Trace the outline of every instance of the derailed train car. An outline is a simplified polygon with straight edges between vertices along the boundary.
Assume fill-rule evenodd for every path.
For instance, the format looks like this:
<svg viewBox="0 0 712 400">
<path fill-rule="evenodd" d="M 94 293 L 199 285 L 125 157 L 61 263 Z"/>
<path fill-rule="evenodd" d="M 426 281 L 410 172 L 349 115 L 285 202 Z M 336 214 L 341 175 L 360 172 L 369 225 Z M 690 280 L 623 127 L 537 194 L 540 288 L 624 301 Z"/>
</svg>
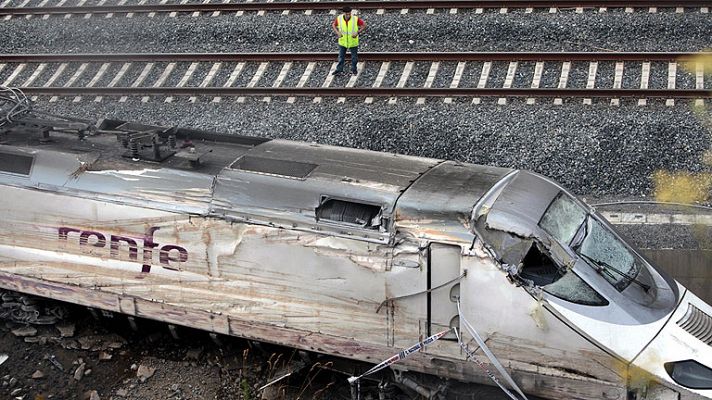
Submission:
<svg viewBox="0 0 712 400">
<path fill-rule="evenodd" d="M 555 399 L 671 399 L 712 398 L 712 307 L 648 263 L 592 209 L 546 177 L 524 171 L 297 142 L 242 136 L 220 136 L 200 131 L 104 120 L 98 127 L 69 124 L 49 128 L 29 118 L 23 122 L 3 126 L 0 144 L 0 288 L 195 328 L 375 363 L 441 330 L 455 327 L 465 343 L 473 339 L 459 327 L 465 320 L 475 328 L 524 393 Z M 492 384 L 450 334 L 393 367 L 468 382 Z M 490 362 L 472 345 L 477 361 Z"/>
</svg>

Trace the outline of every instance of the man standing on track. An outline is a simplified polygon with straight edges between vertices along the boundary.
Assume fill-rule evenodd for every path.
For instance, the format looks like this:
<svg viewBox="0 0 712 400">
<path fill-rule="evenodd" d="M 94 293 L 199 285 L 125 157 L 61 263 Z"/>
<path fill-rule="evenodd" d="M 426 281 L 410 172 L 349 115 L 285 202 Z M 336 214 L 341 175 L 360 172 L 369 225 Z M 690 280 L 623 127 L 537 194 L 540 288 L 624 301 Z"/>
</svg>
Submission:
<svg viewBox="0 0 712 400">
<path fill-rule="evenodd" d="M 338 63 L 336 69 L 332 74 L 335 75 L 343 72 L 345 56 L 347 49 L 351 52 L 351 73 L 356 76 L 357 72 L 359 34 L 365 30 L 366 26 L 365 22 L 356 16 L 352 16 L 351 11 L 351 7 L 346 6 L 342 8 L 343 14 L 337 17 L 332 24 L 332 29 L 338 37 L 339 53 Z"/>
</svg>

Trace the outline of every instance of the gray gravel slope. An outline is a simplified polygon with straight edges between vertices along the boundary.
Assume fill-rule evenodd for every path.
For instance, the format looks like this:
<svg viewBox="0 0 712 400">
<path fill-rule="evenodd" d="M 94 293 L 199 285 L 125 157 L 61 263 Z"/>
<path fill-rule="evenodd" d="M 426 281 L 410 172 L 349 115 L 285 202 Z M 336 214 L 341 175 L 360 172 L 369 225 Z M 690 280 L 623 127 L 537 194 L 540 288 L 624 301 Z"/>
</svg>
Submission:
<svg viewBox="0 0 712 400">
<path fill-rule="evenodd" d="M 372 106 L 353 99 L 342 105 L 329 98 L 319 105 L 303 99 L 292 105 L 280 99 L 269 103 L 249 99 L 242 105 L 229 98 L 215 104 L 204 98 L 193 104 L 184 99 L 170 104 L 155 100 L 145 104 L 134 98 L 125 103 L 103 102 L 84 102 L 80 107 L 70 99 L 53 103 L 40 103 L 36 106 L 53 112 L 93 118 L 110 117 L 154 123 L 190 126 L 219 132 L 318 142 L 328 144 L 532 170 L 554 178 L 576 193 L 591 196 L 647 196 L 652 192 L 651 174 L 658 170 L 699 172 L 710 170 L 702 161 L 703 153 L 710 148 L 710 134 L 687 104 L 680 102 L 674 108 L 661 105 L 612 107 L 606 104 L 587 106 L 572 104 L 557 106 L 542 103 L 532 106 L 516 101 L 503 107 L 487 104 L 477 106 L 466 103 L 448 105 L 436 100 L 416 107 L 413 101 L 400 101 L 392 106 L 378 100 Z"/>
<path fill-rule="evenodd" d="M 406 14 L 388 13 L 381 15 L 365 12 L 363 17 L 369 25 L 368 31 L 362 38 L 362 51 L 596 51 L 605 50 L 628 51 L 697 51 L 712 46 L 712 15 L 693 12 L 678 14 L 669 12 L 653 14 L 588 11 L 582 14 L 568 13 L 501 14 L 495 13 L 475 14 L 471 13 L 426 15 L 420 12 Z M 332 51 L 335 47 L 335 40 L 329 26 L 334 16 L 324 13 L 309 15 L 299 13 L 287 15 L 272 13 L 261 16 L 251 13 L 238 18 L 232 13 L 216 17 L 202 16 L 196 19 L 184 14 L 174 19 L 159 15 L 153 19 L 141 14 L 129 19 L 124 17 L 83 19 L 75 17 L 68 19 L 53 17 L 47 20 L 16 18 L 0 23 L 0 52 L 10 53 L 75 52 L 230 52 L 263 51 Z"/>
</svg>

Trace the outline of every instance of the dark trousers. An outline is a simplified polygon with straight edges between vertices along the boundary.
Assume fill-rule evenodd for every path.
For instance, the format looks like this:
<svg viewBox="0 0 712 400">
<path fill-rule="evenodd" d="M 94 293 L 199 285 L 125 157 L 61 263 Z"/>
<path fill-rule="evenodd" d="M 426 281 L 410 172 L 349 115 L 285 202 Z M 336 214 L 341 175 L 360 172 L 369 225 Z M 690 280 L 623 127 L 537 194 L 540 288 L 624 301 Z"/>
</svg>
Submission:
<svg viewBox="0 0 712 400">
<path fill-rule="evenodd" d="M 347 49 L 351 52 L 351 72 L 357 72 L 358 52 L 358 46 Z M 343 70 L 346 52 L 347 48 L 339 45 L 339 54 L 338 63 L 336 69 L 337 72 L 342 72 Z"/>
</svg>

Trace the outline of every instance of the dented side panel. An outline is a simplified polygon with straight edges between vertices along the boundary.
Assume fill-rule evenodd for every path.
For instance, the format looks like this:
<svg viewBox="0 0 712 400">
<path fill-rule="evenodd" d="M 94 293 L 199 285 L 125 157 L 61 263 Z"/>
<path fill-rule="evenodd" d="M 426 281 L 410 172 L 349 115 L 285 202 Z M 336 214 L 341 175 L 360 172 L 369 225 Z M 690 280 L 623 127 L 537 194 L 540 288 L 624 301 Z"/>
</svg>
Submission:
<svg viewBox="0 0 712 400">
<path fill-rule="evenodd" d="M 426 331 L 427 311 L 422 294 L 394 300 L 377 312 L 383 300 L 428 289 L 424 267 L 426 242 L 400 240 L 397 247 L 329 235 L 256 225 L 84 199 L 0 185 L 1 215 L 12 217 L 3 221 L 0 233 L 0 287 L 212 331 L 268 341 L 373 362 L 377 362 L 422 337 Z M 617 367 L 599 350 L 586 343 L 570 341 L 571 335 L 557 319 L 535 313 L 536 302 L 521 289 L 513 289 L 480 248 L 473 256 L 463 256 L 460 271 L 469 270 L 461 289 L 465 310 L 504 363 L 510 367 L 526 392 L 557 398 L 623 398 Z M 401 367 L 475 382 L 490 383 L 475 363 L 467 362 L 456 343 L 444 340 L 407 360 Z M 581 369 L 573 372 L 557 368 L 559 360 L 580 358 Z M 503 310 L 502 304 L 531 304 L 531 308 Z M 527 339 L 511 336 L 513 332 L 526 332 Z M 68 212 L 56 214 L 59 206 Z"/>
<path fill-rule="evenodd" d="M 431 169 L 416 181 L 399 199 L 396 211 L 396 226 L 403 235 L 409 235 L 416 238 L 445 242 L 471 243 L 473 236 L 469 228 L 472 209 L 479 198 L 500 179 L 512 170 L 509 169 L 458 163 L 446 161 Z"/>
<path fill-rule="evenodd" d="M 473 256 L 463 258 L 463 267 L 468 270 L 468 278 L 462 281 L 460 291 L 463 313 L 471 318 L 470 323 L 477 328 L 479 333 L 498 357 L 525 363 L 568 371 L 577 375 L 607 382 L 619 389 L 611 389 L 602 384 L 599 398 L 625 398 L 625 391 L 627 366 L 573 331 L 545 308 L 542 302 L 534 298 L 524 290 L 510 290 L 515 285 L 507 281 L 505 274 L 492 260 L 482 246 L 480 241 L 476 241 Z M 497 313 L 485 313 L 481 310 L 501 310 Z M 517 332 L 526 332 L 526 335 L 516 335 Z"/>
</svg>

